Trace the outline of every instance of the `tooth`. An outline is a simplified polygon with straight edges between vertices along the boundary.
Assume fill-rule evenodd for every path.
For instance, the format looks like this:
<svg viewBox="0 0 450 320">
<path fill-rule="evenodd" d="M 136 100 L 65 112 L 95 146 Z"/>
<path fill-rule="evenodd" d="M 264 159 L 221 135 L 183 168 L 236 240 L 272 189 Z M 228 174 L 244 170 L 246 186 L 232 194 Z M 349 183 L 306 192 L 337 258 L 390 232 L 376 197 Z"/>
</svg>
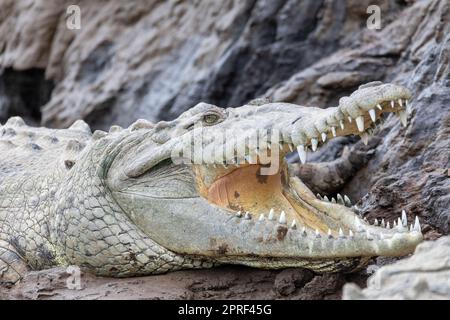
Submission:
<svg viewBox="0 0 450 320">
<path fill-rule="evenodd" d="M 283 145 L 281 142 L 279 145 L 279 149 L 282 150 L 283 150 Z"/>
<path fill-rule="evenodd" d="M 273 219 L 274 221 L 274 210 L 272 207 L 272 210 L 271 208 L 268 216 L 268 219 L 272 221 Z"/>
<path fill-rule="evenodd" d="M 403 107 L 403 103 L 402 99 L 398 99 L 398 102 L 401 107 Z"/>
<path fill-rule="evenodd" d="M 307 155 L 306 149 L 305 149 L 304 145 L 301 145 L 297 146 L 297 149 L 301 163 L 304 164 L 306 163 Z"/>
<path fill-rule="evenodd" d="M 311 139 L 311 143 L 312 151 L 315 152 L 317 150 L 318 142 L 317 138 L 313 138 Z"/>
<path fill-rule="evenodd" d="M 336 137 L 337 133 L 336 135 L 336 128 L 335 127 L 331 127 L 331 130 L 333 137 Z"/>
<path fill-rule="evenodd" d="M 337 197 L 337 202 L 342 205 L 346 204 L 345 203 L 343 198 L 338 192 Z"/>
<path fill-rule="evenodd" d="M 317 228 L 315 231 L 315 234 L 316 238 L 320 238 L 321 236 Z"/>
<path fill-rule="evenodd" d="M 378 226 L 379 224 L 378 220 L 376 218 L 374 221 L 374 225 L 373 223 L 374 226 Z"/>
<path fill-rule="evenodd" d="M 324 196 L 323 200 L 324 198 L 324 202 L 325 201 L 329 202 L 330 201 L 327 196 Z"/>
<path fill-rule="evenodd" d="M 349 115 L 348 117 L 348 121 L 351 123 L 352 123 L 352 119 Z"/>
<path fill-rule="evenodd" d="M 393 228 L 394 230 L 397 226 L 397 224 L 396 220 L 394 220 L 393 224 Z"/>
<path fill-rule="evenodd" d="M 325 133 L 321 133 L 321 137 L 323 142 L 325 142 L 327 138 L 327 134 Z"/>
<path fill-rule="evenodd" d="M 389 220 L 386 225 L 386 228 L 389 229 L 391 228 Z"/>
<path fill-rule="evenodd" d="M 354 237 L 354 235 L 352 231 L 353 230 L 349 230 L 349 237 L 352 238 Z"/>
<path fill-rule="evenodd" d="M 294 219 L 291 224 L 291 228 L 293 229 L 297 229 L 297 224 L 295 219 Z"/>
<path fill-rule="evenodd" d="M 289 143 L 288 145 L 291 152 L 293 152 L 293 146 Z"/>
<path fill-rule="evenodd" d="M 416 215 L 415 220 L 413 230 L 419 232 L 421 232 L 421 228 L 419 220 L 419 219 Z"/>
<path fill-rule="evenodd" d="M 333 238 L 330 227 L 328 230 L 327 236 L 328 234 L 328 238 Z"/>
<path fill-rule="evenodd" d="M 318 193 L 316 196 L 318 199 L 323 200 L 322 196 Z"/>
<path fill-rule="evenodd" d="M 362 133 L 360 136 L 362 141 L 366 146 L 368 145 L 369 135 L 365 133 Z"/>
<path fill-rule="evenodd" d="M 403 226 L 407 226 L 407 218 L 406 211 L 404 210 L 402 210 L 401 219 Z"/>
<path fill-rule="evenodd" d="M 359 132 L 363 132 L 364 130 L 364 118 L 363 116 L 359 116 L 356 118 L 356 122 Z"/>
<path fill-rule="evenodd" d="M 345 121 L 341 120 L 339 122 L 341 130 L 344 130 L 345 129 L 344 122 Z"/>
<path fill-rule="evenodd" d="M 247 211 L 245 214 L 245 219 L 250 220 L 251 218 L 251 216 L 249 212 Z"/>
<path fill-rule="evenodd" d="M 286 215 L 284 211 L 281 211 L 281 213 L 279 219 L 279 223 L 282 224 L 286 224 Z"/>
<path fill-rule="evenodd" d="M 412 232 L 413 230 L 413 224 L 411 224 L 409 228 L 409 232 Z"/>
<path fill-rule="evenodd" d="M 376 114 L 375 109 L 370 109 L 368 112 L 373 123 L 374 122 L 375 124 L 376 120 Z"/>
<path fill-rule="evenodd" d="M 390 103 L 391 104 L 391 108 L 394 108 L 395 107 L 395 103 L 392 99 Z"/>
<path fill-rule="evenodd" d="M 265 217 L 264 218 L 264 214 L 260 214 L 258 221 L 264 221 Z"/>
<path fill-rule="evenodd" d="M 236 213 L 236 217 L 242 217 L 242 213 L 243 212 L 239 211 Z"/>
<path fill-rule="evenodd" d="M 384 229 L 385 225 L 385 221 L 383 218 L 381 221 L 381 227 L 383 227 Z"/>
<path fill-rule="evenodd" d="M 332 203 L 336 203 L 336 201 L 334 197 L 332 197 L 331 200 Z"/>
<path fill-rule="evenodd" d="M 403 231 L 404 230 L 402 221 L 400 217 L 399 217 L 397 221 L 397 228 L 399 231 Z"/>
<path fill-rule="evenodd" d="M 399 117 L 401 122 L 404 127 L 408 126 L 407 125 L 407 113 L 403 110 L 401 111 L 399 111 Z"/>
<path fill-rule="evenodd" d="M 344 199 L 345 203 L 346 206 L 351 207 L 352 204 L 350 199 L 349 199 L 347 195 L 344 195 Z"/>
<path fill-rule="evenodd" d="M 303 227 L 302 230 L 302 234 L 303 236 L 307 236 L 306 227 Z"/>
<path fill-rule="evenodd" d="M 345 238 L 345 236 L 343 232 L 342 228 L 339 228 L 339 237 L 341 238 Z"/>
<path fill-rule="evenodd" d="M 380 110 L 382 110 L 382 106 L 379 104 L 378 103 L 376 107 Z"/>
</svg>

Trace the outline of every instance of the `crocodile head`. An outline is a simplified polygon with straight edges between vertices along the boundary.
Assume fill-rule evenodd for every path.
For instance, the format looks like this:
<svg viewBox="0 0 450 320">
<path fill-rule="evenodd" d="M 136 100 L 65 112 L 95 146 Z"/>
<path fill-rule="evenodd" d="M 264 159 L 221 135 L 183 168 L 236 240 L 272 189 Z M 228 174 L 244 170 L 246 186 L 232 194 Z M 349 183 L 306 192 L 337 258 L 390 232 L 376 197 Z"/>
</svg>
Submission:
<svg viewBox="0 0 450 320">
<path fill-rule="evenodd" d="M 374 83 L 361 87 L 350 96 L 342 98 L 337 107 L 322 109 L 283 103 L 261 103 L 226 109 L 203 103 L 199 104 L 172 121 L 159 123 L 153 126 L 134 124 L 109 167 L 107 177 L 108 186 L 116 200 L 132 221 L 152 239 L 160 245 L 178 254 L 204 258 L 219 263 L 241 264 L 265 268 L 304 267 L 321 272 L 353 269 L 374 256 L 399 256 L 411 253 L 422 238 L 419 224 L 408 227 L 404 218 L 391 223 L 391 227 L 383 221 L 372 225 L 360 219 L 341 197 L 332 202 L 316 197 L 298 177 L 291 176 L 285 157 L 290 152 L 298 152 L 302 163 L 306 161 L 308 152 L 314 151 L 321 145 L 338 136 L 358 134 L 365 138 L 366 130 L 374 126 L 384 113 L 396 113 L 402 122 L 406 123 L 406 105 L 411 96 L 407 89 L 397 85 Z"/>
</svg>

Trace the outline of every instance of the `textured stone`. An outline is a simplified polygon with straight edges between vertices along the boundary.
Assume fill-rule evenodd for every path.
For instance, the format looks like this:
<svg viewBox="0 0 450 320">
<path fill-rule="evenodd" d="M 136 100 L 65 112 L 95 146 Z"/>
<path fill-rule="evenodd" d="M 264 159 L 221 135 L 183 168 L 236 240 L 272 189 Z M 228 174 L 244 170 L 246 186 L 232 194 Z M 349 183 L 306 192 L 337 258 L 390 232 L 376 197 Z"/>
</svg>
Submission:
<svg viewBox="0 0 450 320">
<path fill-rule="evenodd" d="M 366 289 L 360 289 L 356 284 L 348 284 L 344 286 L 343 293 L 344 299 L 409 299 L 428 299 L 433 300 L 450 299 L 450 237 L 446 236 L 436 241 L 428 241 L 421 244 L 417 247 L 415 253 L 410 257 L 388 266 L 381 267 L 375 274 L 368 279 L 368 284 Z"/>
</svg>

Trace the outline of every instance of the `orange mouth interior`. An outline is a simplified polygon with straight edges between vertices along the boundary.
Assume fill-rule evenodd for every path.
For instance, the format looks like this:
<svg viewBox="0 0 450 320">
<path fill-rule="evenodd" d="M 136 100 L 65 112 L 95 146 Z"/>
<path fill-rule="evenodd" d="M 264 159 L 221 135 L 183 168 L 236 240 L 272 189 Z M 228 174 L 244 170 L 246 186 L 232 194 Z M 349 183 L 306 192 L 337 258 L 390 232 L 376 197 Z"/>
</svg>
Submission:
<svg viewBox="0 0 450 320">
<path fill-rule="evenodd" d="M 301 195 L 291 189 L 288 182 L 287 170 L 281 170 L 277 173 L 273 175 L 260 175 L 261 164 L 258 164 L 241 166 L 229 171 L 219 173 L 221 169 L 215 170 L 211 173 L 210 167 L 206 170 L 200 166 L 196 168 L 196 175 L 198 188 L 203 197 L 212 203 L 221 207 L 231 209 L 235 211 L 248 212 L 252 215 L 252 219 L 257 219 L 260 214 L 264 214 L 267 219 L 269 211 L 273 208 L 278 220 L 281 210 L 285 212 L 288 224 L 290 224 L 294 218 L 297 223 L 308 227 L 314 230 L 317 229 L 325 234 L 328 229 L 327 224 L 311 211 L 311 207 L 300 199 Z M 208 180 L 212 182 L 208 184 L 204 182 Z M 217 174 L 217 175 L 211 178 L 211 174 Z"/>
</svg>

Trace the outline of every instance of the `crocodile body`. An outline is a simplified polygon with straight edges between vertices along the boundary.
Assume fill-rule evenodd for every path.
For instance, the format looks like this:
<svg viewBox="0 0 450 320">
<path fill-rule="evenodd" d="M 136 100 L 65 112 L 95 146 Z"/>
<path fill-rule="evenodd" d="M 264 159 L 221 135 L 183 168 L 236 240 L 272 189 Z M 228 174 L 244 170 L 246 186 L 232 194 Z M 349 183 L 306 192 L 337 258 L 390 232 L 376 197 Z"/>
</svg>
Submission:
<svg viewBox="0 0 450 320">
<path fill-rule="evenodd" d="M 109 133 L 98 131 L 92 133 L 88 125 L 80 120 L 67 129 L 30 128 L 18 117 L 11 118 L 0 129 L 0 275 L 2 282 L 17 282 L 27 269 L 42 269 L 57 265 L 77 265 L 87 271 L 106 276 L 130 276 L 161 273 L 185 268 L 205 268 L 224 263 L 242 264 L 262 268 L 302 267 L 322 272 L 354 269 L 370 257 L 380 255 L 396 256 L 410 253 L 422 238 L 418 223 L 406 231 L 402 222 L 396 222 L 396 230 L 373 226 L 359 220 L 341 197 L 335 204 L 316 198 L 298 178 L 289 176 L 289 169 L 283 160 L 286 154 L 297 148 L 301 161 L 305 162 L 308 148 L 316 149 L 318 144 L 337 135 L 366 134 L 365 129 L 373 125 L 372 116 L 379 118 L 383 112 L 396 112 L 403 121 L 405 105 L 411 94 L 403 87 L 387 84 L 371 84 L 342 99 L 338 107 L 325 109 L 307 108 L 291 104 L 258 102 L 230 110 L 202 103 L 172 121 L 153 124 L 141 119 L 125 129 L 113 125 Z M 281 163 L 275 172 L 262 176 L 261 145 L 257 146 L 254 160 L 248 158 L 251 148 L 244 149 L 244 158 L 240 163 L 235 150 L 231 160 L 221 156 L 193 163 L 193 156 L 185 156 L 191 163 L 173 161 L 174 150 L 184 150 L 192 145 L 189 139 L 206 130 L 206 137 L 201 143 L 202 150 L 222 145 L 215 137 L 225 129 L 231 131 L 235 142 L 257 130 L 280 131 L 280 138 L 269 142 L 276 145 Z M 275 149 L 265 143 L 267 154 L 273 155 Z"/>
</svg>

